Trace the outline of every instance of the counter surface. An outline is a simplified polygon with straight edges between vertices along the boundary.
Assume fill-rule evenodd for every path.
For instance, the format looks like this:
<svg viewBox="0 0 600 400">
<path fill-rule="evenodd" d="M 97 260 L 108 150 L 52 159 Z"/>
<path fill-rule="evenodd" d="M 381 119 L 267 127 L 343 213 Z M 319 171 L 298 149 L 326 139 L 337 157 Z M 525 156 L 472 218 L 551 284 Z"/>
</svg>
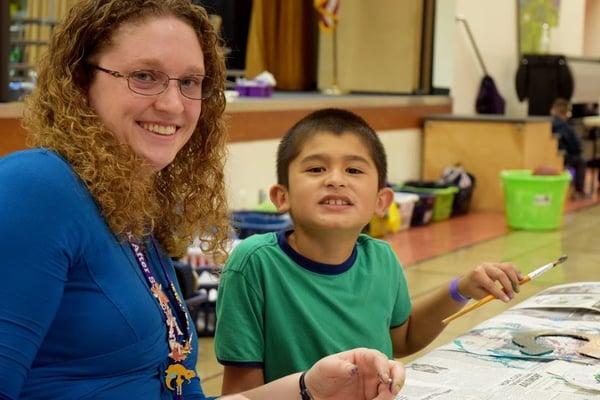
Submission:
<svg viewBox="0 0 600 400">
<path fill-rule="evenodd" d="M 418 96 L 406 95 L 402 96 L 358 94 L 334 96 L 328 96 L 317 93 L 289 92 L 291 93 L 275 93 L 272 97 L 268 98 L 238 97 L 228 101 L 226 109 L 226 113 L 257 111 L 263 112 L 268 111 L 314 109 L 328 107 L 350 108 L 357 107 L 385 107 L 430 106 L 451 105 L 451 99 L 446 96 Z M 21 118 L 23 107 L 23 102 L 10 102 L 8 103 L 0 103 L 0 119 L 11 118 Z"/>
<path fill-rule="evenodd" d="M 280 138 L 294 123 L 311 112 L 320 108 L 333 107 L 349 109 L 362 117 L 377 131 L 409 129 L 421 129 L 424 117 L 431 114 L 451 112 L 452 105 L 451 98 L 447 96 L 435 96 L 358 94 L 335 96 L 328 96 L 317 93 L 292 92 L 288 93 L 275 93 L 271 98 L 261 98 L 239 97 L 229 100 L 226 107 L 229 142 L 242 142 Z M 22 116 L 23 103 L 0 103 L 0 150 L 15 150 L 15 145 L 3 146 L 1 142 L 5 140 L 8 130 L 14 130 L 15 125 Z"/>
<path fill-rule="evenodd" d="M 531 123 L 550 122 L 552 117 L 536 116 L 527 116 L 523 117 L 498 115 L 482 114 L 462 114 L 464 115 L 456 114 L 435 114 L 424 117 L 426 121 L 431 120 L 442 121 L 487 122 L 502 123 L 500 122 L 511 123 Z"/>
<path fill-rule="evenodd" d="M 21 118 L 23 109 L 23 103 L 19 102 L 11 102 L 7 103 L 0 103 L 0 119 L 16 119 Z"/>
</svg>

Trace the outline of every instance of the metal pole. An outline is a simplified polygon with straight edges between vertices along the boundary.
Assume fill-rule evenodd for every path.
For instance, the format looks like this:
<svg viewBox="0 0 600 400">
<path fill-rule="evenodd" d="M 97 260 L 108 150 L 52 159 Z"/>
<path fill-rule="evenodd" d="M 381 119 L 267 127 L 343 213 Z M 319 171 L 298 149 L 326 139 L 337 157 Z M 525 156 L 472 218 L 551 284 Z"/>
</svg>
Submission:
<svg viewBox="0 0 600 400">
<path fill-rule="evenodd" d="M 332 39 L 333 43 L 332 44 L 332 71 L 332 83 L 331 87 L 325 89 L 322 93 L 328 95 L 340 95 L 345 94 L 345 91 L 340 88 L 338 78 L 338 65 L 337 42 L 337 26 L 333 26 Z"/>
<path fill-rule="evenodd" d="M 338 86 L 338 78 L 337 57 L 337 26 L 334 26 L 333 31 L 333 85 L 336 89 Z"/>
<path fill-rule="evenodd" d="M 475 52 L 478 60 L 483 71 L 485 75 L 489 75 L 479 50 L 469 26 L 469 25 L 465 18 L 461 16 L 457 16 L 455 20 L 462 22 L 465 27 L 467 33 L 470 41 Z"/>
<path fill-rule="evenodd" d="M 0 102 L 7 102 L 10 100 L 9 91 L 9 68 L 10 34 L 10 26 L 9 5 L 9 1 L 1 1 L 0 8 L 0 84 Z"/>
</svg>

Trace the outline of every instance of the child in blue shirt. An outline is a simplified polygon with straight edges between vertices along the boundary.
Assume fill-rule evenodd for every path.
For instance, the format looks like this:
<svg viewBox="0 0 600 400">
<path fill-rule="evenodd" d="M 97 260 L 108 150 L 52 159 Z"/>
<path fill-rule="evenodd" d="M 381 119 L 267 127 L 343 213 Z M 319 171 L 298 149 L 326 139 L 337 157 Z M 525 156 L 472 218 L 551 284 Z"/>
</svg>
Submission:
<svg viewBox="0 0 600 400">
<path fill-rule="evenodd" d="M 507 303 L 518 289 L 519 273 L 511 263 L 485 263 L 429 296 L 412 304 L 402 268 L 389 244 L 360 233 L 374 214 L 383 216 L 394 198 L 393 191 L 385 186 L 387 170 L 385 150 L 377 135 L 365 121 L 351 112 L 337 109 L 325 109 L 314 112 L 297 123 L 281 140 L 277 156 L 277 184 L 270 189 L 270 198 L 280 212 L 289 212 L 294 224 L 293 231 L 253 235 L 238 245 L 229 258 L 222 276 L 217 304 L 217 326 L 215 344 L 217 359 L 224 365 L 223 394 L 238 392 L 304 369 L 325 355 L 359 346 L 378 349 L 390 358 L 409 355 L 425 347 L 443 330 L 441 320 L 462 308 L 468 298 L 480 299 L 490 293 Z"/>
</svg>

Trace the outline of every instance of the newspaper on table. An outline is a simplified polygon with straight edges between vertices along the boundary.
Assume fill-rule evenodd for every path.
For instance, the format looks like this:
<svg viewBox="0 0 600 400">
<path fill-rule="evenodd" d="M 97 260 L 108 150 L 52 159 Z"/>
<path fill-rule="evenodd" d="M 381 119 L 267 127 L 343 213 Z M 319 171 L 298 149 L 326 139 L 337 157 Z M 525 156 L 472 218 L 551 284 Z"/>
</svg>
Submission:
<svg viewBox="0 0 600 400">
<path fill-rule="evenodd" d="M 554 348 L 551 353 L 538 356 L 523 354 L 520 347 L 513 343 L 513 334 L 524 330 L 565 331 L 576 332 L 583 335 L 600 335 L 600 282 L 584 282 L 553 287 L 526 301 L 477 326 L 468 333 L 414 361 L 406 366 L 406 383 L 396 400 L 510 400 L 514 399 L 543 400 L 583 400 L 600 399 L 600 360 L 579 354 L 576 350 L 585 342 L 569 337 L 554 336 L 541 339 Z"/>
<path fill-rule="evenodd" d="M 585 363 L 595 363 L 594 359 L 577 352 L 583 341 L 570 337 L 552 336 L 538 339 L 555 350 L 545 355 L 529 355 L 522 352 L 522 348 L 513 342 L 513 337 L 516 332 L 531 331 L 553 331 L 565 333 L 569 332 L 584 335 L 600 335 L 600 282 L 584 282 L 586 283 L 569 284 L 552 287 L 504 312 L 497 316 L 480 324 L 467 333 L 441 348 L 445 350 L 462 351 L 475 354 L 513 358 L 540 360 L 561 360 Z"/>
<path fill-rule="evenodd" d="M 600 392 L 594 391 L 568 384 L 562 377 L 547 373 L 546 370 L 551 363 L 535 361 L 482 356 L 474 354 L 437 350 L 414 361 L 406 366 L 406 384 L 397 396 L 395 400 L 561 400 L 598 400 Z"/>
<path fill-rule="evenodd" d="M 516 305 L 513 309 L 526 308 L 585 309 L 593 311 L 600 312 L 600 282 L 586 282 L 588 283 L 568 284 L 556 286 L 547 289 L 537 295 L 526 300 Z"/>
<path fill-rule="evenodd" d="M 547 367 L 546 372 L 560 377 L 569 383 L 576 386 L 594 391 L 598 391 L 598 396 L 600 399 L 600 366 L 580 365 L 575 366 L 570 363 L 562 361 L 553 361 Z"/>
</svg>

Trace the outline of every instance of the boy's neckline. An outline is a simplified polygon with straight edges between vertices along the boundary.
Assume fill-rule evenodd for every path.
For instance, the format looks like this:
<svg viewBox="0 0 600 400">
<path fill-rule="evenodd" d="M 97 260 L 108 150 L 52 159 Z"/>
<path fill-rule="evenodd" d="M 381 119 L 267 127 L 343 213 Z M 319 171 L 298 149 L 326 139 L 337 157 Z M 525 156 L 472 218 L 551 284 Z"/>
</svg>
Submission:
<svg viewBox="0 0 600 400">
<path fill-rule="evenodd" d="M 339 264 L 330 264 L 318 262 L 308 258 L 295 250 L 288 241 L 288 237 L 294 230 L 290 230 L 288 231 L 281 231 L 277 233 L 277 238 L 278 244 L 282 250 L 287 255 L 301 267 L 315 273 L 326 275 L 336 275 L 341 274 L 349 270 L 353 265 L 357 257 L 357 248 L 355 244 L 350 255 L 346 260 Z"/>
</svg>

